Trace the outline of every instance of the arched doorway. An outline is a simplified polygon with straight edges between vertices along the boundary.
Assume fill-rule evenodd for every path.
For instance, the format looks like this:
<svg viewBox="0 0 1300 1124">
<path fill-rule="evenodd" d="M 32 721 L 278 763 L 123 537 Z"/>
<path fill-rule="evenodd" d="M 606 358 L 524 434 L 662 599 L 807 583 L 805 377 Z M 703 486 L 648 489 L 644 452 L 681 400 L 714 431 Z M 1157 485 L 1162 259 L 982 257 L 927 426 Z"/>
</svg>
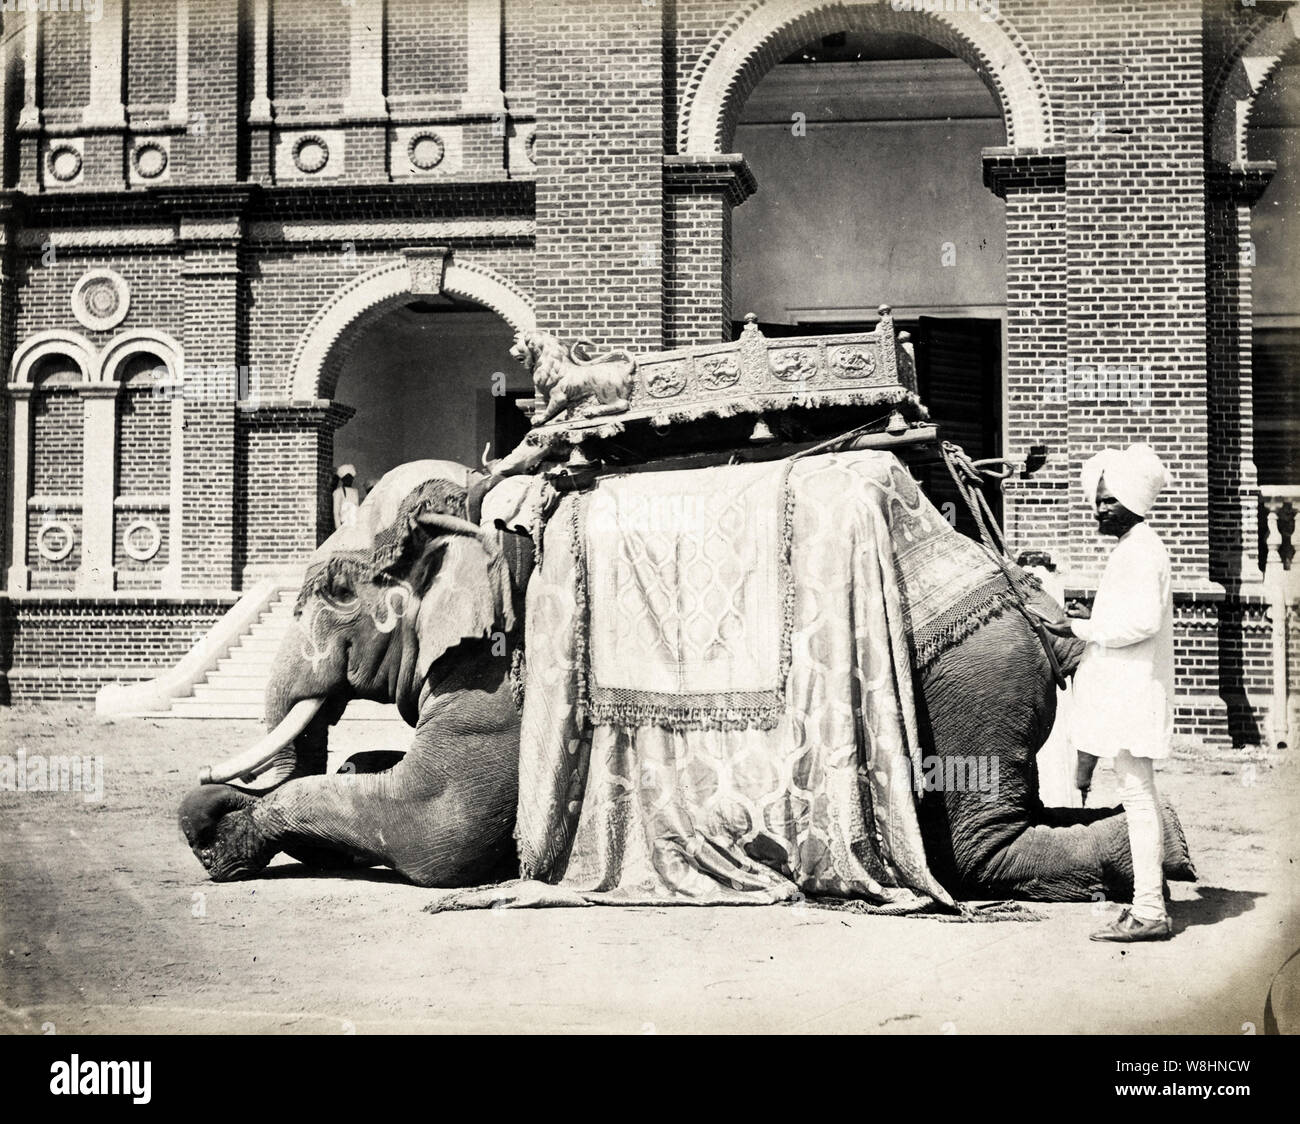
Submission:
<svg viewBox="0 0 1300 1124">
<path fill-rule="evenodd" d="M 482 305 L 453 296 L 415 297 L 408 294 L 386 303 L 346 329 L 335 346 L 340 354 L 332 399 L 356 411 L 334 434 L 334 463 L 356 466 L 356 485 L 363 495 L 389 469 L 416 459 L 443 459 L 477 467 L 487 444 L 495 457 L 511 449 L 528 429 L 528 421 L 515 403 L 533 395 L 529 374 L 509 354 L 515 329 L 502 318 Z"/>
<path fill-rule="evenodd" d="M 950 37 L 893 29 L 883 20 L 863 15 L 805 42 L 765 74 L 736 113 L 733 148 L 743 154 L 760 188 L 733 216 L 731 290 L 736 314 L 755 312 L 765 335 L 803 335 L 871 329 L 879 303 L 891 304 L 897 326 L 910 332 L 915 343 L 920 392 L 945 439 L 959 443 L 975 458 L 1003 453 L 1003 342 L 1006 305 L 1006 204 L 983 185 L 983 150 L 1006 145 L 1008 129 L 998 97 L 966 59 L 956 56 Z M 949 507 L 964 530 L 974 531 L 942 465 L 915 466 L 931 497 Z"/>
</svg>

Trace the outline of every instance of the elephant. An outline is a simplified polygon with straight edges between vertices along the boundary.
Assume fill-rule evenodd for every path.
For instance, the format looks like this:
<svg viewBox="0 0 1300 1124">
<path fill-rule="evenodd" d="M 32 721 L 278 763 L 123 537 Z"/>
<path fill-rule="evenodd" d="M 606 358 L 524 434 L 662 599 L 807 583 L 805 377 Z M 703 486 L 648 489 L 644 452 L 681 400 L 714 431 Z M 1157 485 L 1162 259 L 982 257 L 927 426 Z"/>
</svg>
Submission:
<svg viewBox="0 0 1300 1124">
<path fill-rule="evenodd" d="M 425 461 L 402 466 L 386 475 L 361 504 L 356 526 L 339 529 L 316 551 L 299 595 L 294 623 L 274 658 L 264 698 L 268 735 L 243 754 L 203 773 L 205 782 L 259 780 L 261 788 L 206 782 L 184 798 L 179 820 L 194 853 L 216 882 L 256 876 L 279 851 L 315 867 L 385 864 L 418 885 L 465 885 L 495 878 L 512 869 L 520 717 L 511 680 L 523 643 L 523 592 L 531 565 L 531 541 L 515 532 L 485 531 L 465 519 L 467 496 L 477 474 L 451 462 Z M 325 775 L 329 730 L 353 698 L 392 703 L 416 733 L 408 751 L 357 754 L 337 774 Z"/>
<path fill-rule="evenodd" d="M 418 462 L 389 474 L 362 505 L 360 522 L 374 541 L 360 542 L 357 529 L 339 531 L 318 550 L 300 596 L 296 625 L 276 657 L 266 700 L 267 737 L 247 753 L 211 771 L 217 783 L 260 773 L 269 784 L 261 792 L 226 783 L 203 784 L 183 800 L 179 819 L 192 849 L 214 881 L 255 877 L 279 851 L 314 866 L 387 865 L 418 886 L 459 887 L 510 877 L 517 869 L 512 834 L 517 795 L 520 718 L 511 687 L 511 669 L 523 642 L 523 592 L 533 560 L 527 536 L 484 530 L 467 519 L 467 498 L 483 481 L 469 470 L 443 462 Z M 1050 659 L 1026 611 L 1000 611 L 914 673 L 918 731 L 926 753 L 947 762 L 976 753 L 996 758 L 1000 780 L 994 795 L 949 785 L 921 797 L 919 817 L 927 860 L 936 879 L 957 899 L 1126 900 L 1133 890 L 1127 826 L 1122 808 L 1050 809 L 1039 801 L 1035 757 L 1055 721 L 1056 688 Z M 325 777 L 326 731 L 352 697 L 394 702 L 416 733 L 407 753 L 366 755 Z M 1195 878 L 1177 815 L 1165 805 L 1165 874 L 1172 879 Z M 1079 663 L 1084 644 L 1074 638 L 1050 637 L 1057 662 L 1068 675 Z M 1029 595 L 1041 613 L 1058 618 L 1062 610 L 1040 590 Z"/>
</svg>

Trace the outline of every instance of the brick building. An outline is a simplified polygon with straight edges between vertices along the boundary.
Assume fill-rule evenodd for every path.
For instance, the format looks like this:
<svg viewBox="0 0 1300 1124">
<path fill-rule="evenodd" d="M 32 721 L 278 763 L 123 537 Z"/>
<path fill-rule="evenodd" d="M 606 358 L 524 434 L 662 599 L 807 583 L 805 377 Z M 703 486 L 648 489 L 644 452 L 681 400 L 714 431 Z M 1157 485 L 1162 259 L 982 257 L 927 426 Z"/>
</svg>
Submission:
<svg viewBox="0 0 1300 1124">
<path fill-rule="evenodd" d="M 0 667 L 10 699 L 90 698 L 104 682 L 155 677 L 257 586 L 285 586 L 329 526 L 332 466 L 352 458 L 365 478 L 414 455 L 476 461 L 483 444 L 516 437 L 526 377 L 505 355 L 513 330 L 528 326 L 643 351 L 725 339 L 752 304 L 766 330 L 805 333 L 867 322 L 883 301 L 918 332 L 922 388 L 939 420 L 970 447 L 1028 463 L 1002 497 L 1010 542 L 1050 550 L 1074 589 L 1094 587 L 1104 552 L 1076 483 L 1080 462 L 1099 446 L 1149 438 L 1172 467 L 1174 482 L 1153 520 L 1175 558 L 1180 728 L 1224 744 L 1269 741 L 1284 727 L 1286 665 L 1274 648 L 1275 606 L 1285 589 L 1274 532 L 1289 533 L 1299 301 L 1285 264 L 1300 221 L 1288 146 L 1300 122 L 1278 76 L 1294 72 L 1300 5 L 1222 0 L 869 0 L 3 0 L 0 353 L 8 369 L 3 548 L 7 562 Z M 1263 330 L 1255 321 L 1257 292 L 1272 301 Z"/>
</svg>

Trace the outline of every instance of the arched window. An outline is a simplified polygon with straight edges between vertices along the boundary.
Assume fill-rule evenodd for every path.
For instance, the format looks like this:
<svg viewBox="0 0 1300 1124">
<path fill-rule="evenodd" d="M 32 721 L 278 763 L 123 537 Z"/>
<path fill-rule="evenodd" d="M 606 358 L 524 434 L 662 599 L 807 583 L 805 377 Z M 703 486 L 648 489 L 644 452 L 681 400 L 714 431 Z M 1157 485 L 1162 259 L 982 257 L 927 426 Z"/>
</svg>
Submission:
<svg viewBox="0 0 1300 1124">
<path fill-rule="evenodd" d="M 33 585 L 39 588 L 71 588 L 82 559 L 83 427 L 82 401 L 79 390 L 83 383 L 82 372 L 74 356 L 54 351 L 36 360 L 30 371 L 32 387 L 30 422 L 30 488 L 27 500 L 27 554 L 33 574 Z"/>
<path fill-rule="evenodd" d="M 124 360 L 116 370 L 120 388 L 118 396 L 114 510 L 114 564 L 124 584 L 138 576 L 155 585 L 170 556 L 167 530 L 172 474 L 172 414 L 171 373 L 165 359 L 149 351 L 139 351 Z"/>
</svg>

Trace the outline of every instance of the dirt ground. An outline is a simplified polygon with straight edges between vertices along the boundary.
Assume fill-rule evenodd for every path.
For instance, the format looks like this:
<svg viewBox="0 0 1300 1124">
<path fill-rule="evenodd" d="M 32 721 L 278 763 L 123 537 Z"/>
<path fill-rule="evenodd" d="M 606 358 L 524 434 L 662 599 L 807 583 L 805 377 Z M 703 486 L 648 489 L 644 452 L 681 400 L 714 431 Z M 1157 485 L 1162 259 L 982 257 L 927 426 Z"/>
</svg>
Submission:
<svg viewBox="0 0 1300 1124">
<path fill-rule="evenodd" d="M 1297 910 L 1297 767 L 1293 758 L 1182 752 L 1163 767 L 1158 781 L 1180 812 L 1201 881 L 1173 886 L 1174 941 L 1126 947 L 1088 942 L 1109 903 L 1034 905 L 1041 922 L 968 924 L 850 915 L 806 907 L 506 910 L 430 915 L 420 910 L 429 895 L 378 869 L 351 877 L 317 877 L 281 857 L 260 881 L 220 885 L 209 883 L 176 827 L 176 808 L 202 766 L 259 733 L 255 723 L 97 719 L 88 707 L 52 706 L 0 710 L 0 753 L 103 755 L 104 799 L 92 803 L 76 792 L 0 792 L 0 1026 L 10 1032 L 301 1032 L 332 1033 L 562 1031 L 633 1033 L 705 1031 L 951 1033 L 1012 1032 L 1262 1033 L 1265 995 L 1273 973 L 1300 944 Z M 332 741 L 332 759 L 361 748 L 405 747 L 402 727 L 345 721 Z M 1093 792 L 1108 803 L 1115 780 L 1102 769 Z"/>
</svg>

